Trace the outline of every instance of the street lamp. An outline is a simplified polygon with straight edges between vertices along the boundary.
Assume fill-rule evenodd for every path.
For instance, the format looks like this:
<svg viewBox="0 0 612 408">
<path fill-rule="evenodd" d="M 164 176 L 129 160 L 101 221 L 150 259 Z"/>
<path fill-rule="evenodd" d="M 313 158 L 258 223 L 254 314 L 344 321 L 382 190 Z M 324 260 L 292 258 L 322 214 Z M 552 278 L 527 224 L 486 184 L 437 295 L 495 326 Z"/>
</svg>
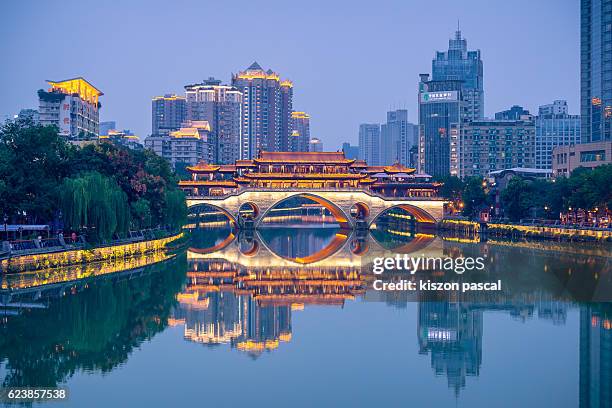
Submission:
<svg viewBox="0 0 612 408">
<path fill-rule="evenodd" d="M 3 218 L 4 222 L 4 226 L 6 239 L 8 242 L 8 227 L 7 223 L 8 221 L 8 217 L 5 213 Z"/>
</svg>

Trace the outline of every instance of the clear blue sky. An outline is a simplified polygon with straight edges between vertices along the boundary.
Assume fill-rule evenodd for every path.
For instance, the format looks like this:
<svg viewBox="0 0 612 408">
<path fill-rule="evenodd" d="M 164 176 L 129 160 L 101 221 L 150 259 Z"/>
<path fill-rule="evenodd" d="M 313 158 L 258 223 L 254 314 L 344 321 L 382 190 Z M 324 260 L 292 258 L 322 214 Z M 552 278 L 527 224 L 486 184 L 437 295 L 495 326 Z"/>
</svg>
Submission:
<svg viewBox="0 0 612 408">
<path fill-rule="evenodd" d="M 171 92 L 182 93 L 184 85 L 212 76 L 229 82 L 231 73 L 244 69 L 255 60 L 294 82 L 294 110 L 306 110 L 312 115 L 311 135 L 322 139 L 327 150 L 336 150 L 344 140 L 356 143 L 359 122 L 383 122 L 388 108 L 407 107 L 411 121 L 416 122 L 418 73 L 431 73 L 431 60 L 436 50 L 445 50 L 459 20 L 470 49 L 480 49 L 483 55 L 486 116 L 518 103 L 535 112 L 538 105 L 557 99 L 567 99 L 572 113 L 579 112 L 579 0 L 364 1 L 360 2 L 339 0 L 290 2 L 273 0 L 257 1 L 158 0 L 136 1 L 28 1 L 8 0 L 0 4 L 0 117 L 16 113 L 22 108 L 37 107 L 36 90 L 46 87 L 45 79 L 59 80 L 82 75 L 103 91 L 101 120 L 116 120 L 119 128 L 132 128 L 141 138 L 150 133 L 150 97 Z"/>
</svg>

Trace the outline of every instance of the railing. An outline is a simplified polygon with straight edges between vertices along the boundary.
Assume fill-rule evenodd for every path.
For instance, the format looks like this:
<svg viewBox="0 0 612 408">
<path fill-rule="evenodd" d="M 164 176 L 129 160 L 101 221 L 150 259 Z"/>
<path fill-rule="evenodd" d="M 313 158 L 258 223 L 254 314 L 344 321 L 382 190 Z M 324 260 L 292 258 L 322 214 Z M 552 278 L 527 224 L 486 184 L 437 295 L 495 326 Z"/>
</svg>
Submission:
<svg viewBox="0 0 612 408">
<path fill-rule="evenodd" d="M 45 253 L 62 251 L 70 249 L 76 249 L 83 248 L 88 244 L 82 235 L 75 238 L 59 235 L 58 237 L 45 239 L 6 241 L 2 242 L 2 246 L 0 249 L 0 259 L 7 258 L 12 256 Z M 164 237 L 169 235 L 172 231 L 166 228 L 158 228 L 133 231 L 129 231 L 124 234 L 115 234 L 114 239 L 102 242 L 96 247 L 105 247 L 150 240 Z"/>
<path fill-rule="evenodd" d="M 330 188 L 289 188 L 285 189 L 273 188 L 258 187 L 256 188 L 244 188 L 222 195 L 207 195 L 187 196 L 186 199 L 191 200 L 204 199 L 209 200 L 224 200 L 233 196 L 238 196 L 247 191 L 260 192 L 294 192 L 311 193 L 315 194 L 318 192 L 361 192 L 371 196 L 380 198 L 384 200 L 407 199 L 429 201 L 446 201 L 446 199 L 439 197 L 402 196 L 398 197 L 383 195 L 364 188 L 354 187 Z"/>
</svg>

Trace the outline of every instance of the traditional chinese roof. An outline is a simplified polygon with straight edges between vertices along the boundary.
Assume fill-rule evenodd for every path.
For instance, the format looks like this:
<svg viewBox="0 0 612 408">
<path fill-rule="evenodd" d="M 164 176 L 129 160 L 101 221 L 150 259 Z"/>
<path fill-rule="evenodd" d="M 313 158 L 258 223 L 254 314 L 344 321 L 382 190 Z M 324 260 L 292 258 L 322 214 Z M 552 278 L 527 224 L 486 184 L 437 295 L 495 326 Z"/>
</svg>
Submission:
<svg viewBox="0 0 612 408">
<path fill-rule="evenodd" d="M 297 163 L 310 164 L 352 164 L 355 160 L 346 158 L 343 152 L 261 152 L 259 156 L 252 160 L 257 163 L 289 163 L 293 164 Z"/>
<path fill-rule="evenodd" d="M 401 173 L 405 173 L 409 175 L 415 172 L 417 170 L 413 168 L 408 168 L 404 166 L 399 163 L 396 163 L 390 166 L 368 166 L 364 171 L 370 174 L 379 173 L 394 174 Z"/>
<path fill-rule="evenodd" d="M 221 166 L 217 165 L 213 165 L 200 161 L 199 163 L 194 166 L 187 166 L 186 168 L 189 172 L 194 173 L 210 173 L 215 172 L 219 170 Z"/>
<path fill-rule="evenodd" d="M 219 172 L 228 173 L 232 173 L 236 172 L 237 168 L 236 165 L 220 165 Z"/>
<path fill-rule="evenodd" d="M 409 174 L 415 172 L 415 169 L 406 167 L 401 164 L 397 162 L 393 164 L 393 165 L 385 167 L 385 172 L 390 173 L 405 173 Z"/>
<path fill-rule="evenodd" d="M 243 177 L 249 179 L 285 179 L 289 180 L 318 179 L 326 180 L 333 179 L 363 179 L 368 177 L 367 174 L 361 173 L 265 173 L 253 172 L 243 174 Z"/>
<path fill-rule="evenodd" d="M 236 160 L 236 167 L 254 167 L 257 165 L 252 161 L 254 160 L 243 159 L 239 159 L 241 160 Z"/>
<path fill-rule="evenodd" d="M 351 167 L 356 168 L 367 168 L 368 166 L 365 160 L 355 160 L 355 161 L 351 166 Z"/>
<path fill-rule="evenodd" d="M 196 181 L 190 180 L 182 180 L 184 181 L 179 181 L 178 185 L 181 187 L 198 187 L 202 186 L 219 187 L 237 187 L 236 181 L 230 180 L 194 180 Z"/>
</svg>

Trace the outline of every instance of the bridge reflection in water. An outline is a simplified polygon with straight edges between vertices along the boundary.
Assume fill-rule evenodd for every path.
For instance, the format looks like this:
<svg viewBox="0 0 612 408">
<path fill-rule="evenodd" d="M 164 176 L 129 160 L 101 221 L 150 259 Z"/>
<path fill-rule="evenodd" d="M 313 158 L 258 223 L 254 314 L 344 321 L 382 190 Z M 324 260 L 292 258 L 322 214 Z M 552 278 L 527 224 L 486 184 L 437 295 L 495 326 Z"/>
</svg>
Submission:
<svg viewBox="0 0 612 408">
<path fill-rule="evenodd" d="M 485 338 L 486 312 L 504 314 L 519 322 L 538 318 L 554 326 L 565 325 L 572 309 L 580 308 L 580 398 L 589 401 L 605 398 L 606 387 L 612 383 L 612 368 L 602 363 L 612 347 L 612 310 L 604 305 L 579 303 L 575 300 L 610 292 L 610 271 L 605 267 L 610 251 L 584 246 L 567 247 L 560 243 L 474 242 L 461 238 L 442 238 L 416 231 L 411 224 L 395 222 L 396 216 L 380 219 L 369 233 L 343 230 L 336 225 L 319 226 L 295 225 L 290 228 L 265 228 L 248 234 L 238 233 L 222 219 L 193 220 L 193 245 L 183 257 L 151 267 L 139 268 L 156 259 L 134 264 L 134 270 L 117 266 L 82 272 L 43 273 L 35 279 L 15 276 L 5 278 L 4 286 L 12 288 L 15 296 L 22 290 L 47 309 L 38 309 L 24 303 L 20 316 L 4 316 L 0 356 L 11 367 L 5 373 L 4 385 L 58 385 L 79 371 L 107 372 L 128 361 L 129 354 L 143 341 L 149 341 L 168 326 L 176 326 L 186 341 L 237 350 L 255 358 L 284 346 L 298 336 L 309 337 L 302 327 L 294 327 L 294 314 L 314 307 L 343 308 L 342 314 L 356 312 L 351 302 L 359 298 L 363 303 L 382 302 L 394 308 L 406 308 L 409 301 L 416 302 L 416 326 L 411 331 L 419 353 L 428 358 L 434 374 L 445 379 L 456 395 L 469 383 L 469 376 L 479 376 L 487 358 Z M 372 290 L 371 257 L 392 256 L 398 252 L 435 257 L 483 256 L 487 258 L 487 280 L 504 278 L 504 290 L 491 296 L 481 294 L 382 292 Z M 55 286 L 57 300 L 40 301 L 40 294 Z M 427 274 L 433 279 L 448 280 L 457 276 Z M 399 274 L 388 279 L 414 279 L 409 275 Z M 78 276 L 87 277 L 77 286 Z M 495 334 L 488 331 L 486 337 L 494 338 Z M 364 327 L 372 323 L 364 318 Z"/>
</svg>

